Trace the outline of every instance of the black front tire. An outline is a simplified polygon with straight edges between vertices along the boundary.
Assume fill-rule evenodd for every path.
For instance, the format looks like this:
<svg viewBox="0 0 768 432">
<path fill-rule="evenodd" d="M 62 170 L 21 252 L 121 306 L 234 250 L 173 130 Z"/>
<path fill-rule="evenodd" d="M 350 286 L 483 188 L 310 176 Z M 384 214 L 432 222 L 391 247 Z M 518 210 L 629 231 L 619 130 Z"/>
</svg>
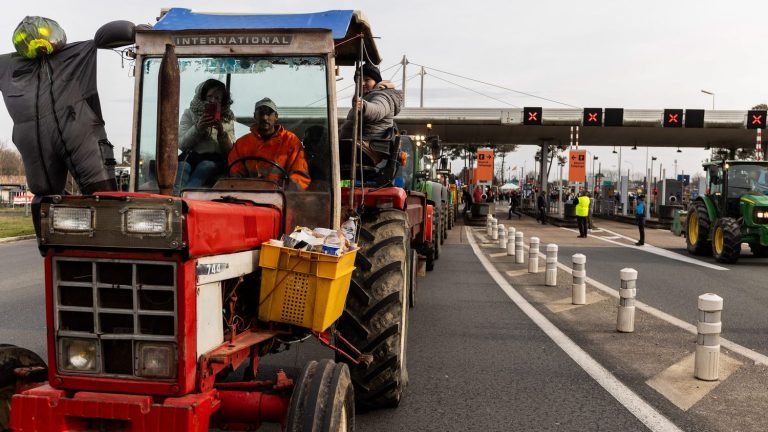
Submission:
<svg viewBox="0 0 768 432">
<path fill-rule="evenodd" d="M 741 246 L 741 233 L 740 224 L 733 218 L 721 218 L 715 223 L 714 228 L 712 244 L 712 253 L 717 261 L 723 263 L 733 263 L 737 262 L 740 256 Z"/>
<path fill-rule="evenodd" d="M 288 412 L 288 416 L 285 430 L 289 432 L 329 432 L 342 430 L 354 431 L 354 391 L 347 365 L 342 363 L 337 363 L 326 359 L 319 361 L 310 361 L 304 368 L 301 375 L 297 381 L 291 396 Z"/>
<path fill-rule="evenodd" d="M 0 430 L 4 431 L 10 429 L 10 415 L 11 399 L 16 391 L 16 384 L 19 379 L 14 371 L 16 368 L 31 367 L 46 367 L 45 362 L 35 353 L 27 349 L 8 344 L 0 344 Z M 47 374 L 45 370 L 41 370 L 32 377 L 27 378 L 31 381 L 38 381 L 35 378 L 39 377 L 39 381 L 43 381 L 47 378 Z"/>
<path fill-rule="evenodd" d="M 356 265 L 345 308 L 336 328 L 360 351 L 372 357 L 370 364 L 349 365 L 359 406 L 371 409 L 397 406 L 403 396 L 408 380 L 406 364 L 406 355 L 409 274 L 408 269 L 410 231 L 408 227 L 405 213 L 398 210 L 384 210 L 371 215 L 363 215 Z M 337 356 L 337 361 L 345 361 L 344 356 Z"/>
</svg>

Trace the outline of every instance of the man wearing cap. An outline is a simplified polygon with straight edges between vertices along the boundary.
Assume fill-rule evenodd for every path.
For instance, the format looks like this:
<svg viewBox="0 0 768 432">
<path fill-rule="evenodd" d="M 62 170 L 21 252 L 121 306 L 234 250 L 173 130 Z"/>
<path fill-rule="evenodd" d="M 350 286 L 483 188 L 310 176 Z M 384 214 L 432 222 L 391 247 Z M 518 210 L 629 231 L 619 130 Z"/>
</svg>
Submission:
<svg viewBox="0 0 768 432">
<path fill-rule="evenodd" d="M 254 115 L 256 122 L 249 133 L 239 138 L 235 143 L 228 156 L 228 163 L 231 164 L 238 159 L 248 157 L 260 157 L 274 162 L 282 167 L 288 175 L 290 182 L 288 188 L 306 190 L 310 183 L 308 167 L 301 142 L 297 136 L 277 123 L 278 117 L 278 109 L 275 103 L 268 97 L 256 102 Z M 247 177 L 257 177 L 281 183 L 283 173 L 271 164 L 261 161 L 249 160 L 239 162 L 230 168 L 230 174 L 234 176 Z"/>
<path fill-rule="evenodd" d="M 377 67 L 366 62 L 363 66 L 363 96 L 361 100 L 353 99 L 353 106 L 341 128 L 340 139 L 353 139 L 354 107 L 358 106 L 362 113 L 362 138 L 377 138 L 385 136 L 387 131 L 394 126 L 394 118 L 401 110 L 403 102 L 403 91 L 396 90 L 393 83 L 387 80 L 383 80 Z"/>
</svg>

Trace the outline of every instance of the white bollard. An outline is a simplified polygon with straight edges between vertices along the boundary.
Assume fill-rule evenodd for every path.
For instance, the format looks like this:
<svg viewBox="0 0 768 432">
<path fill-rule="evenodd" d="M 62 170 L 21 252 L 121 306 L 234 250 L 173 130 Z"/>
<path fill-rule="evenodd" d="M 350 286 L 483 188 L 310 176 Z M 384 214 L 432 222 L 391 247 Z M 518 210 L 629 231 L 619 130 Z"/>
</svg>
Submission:
<svg viewBox="0 0 768 432">
<path fill-rule="evenodd" d="M 499 245 L 500 248 L 506 250 L 508 241 L 506 227 L 502 224 L 501 223 L 498 227 Z"/>
<path fill-rule="evenodd" d="M 489 214 L 488 216 L 487 214 L 486 225 L 486 234 L 489 239 L 492 235 L 491 230 L 493 218 L 493 216 Z"/>
<path fill-rule="evenodd" d="M 531 237 L 529 243 L 529 250 L 528 273 L 538 273 L 538 266 L 539 242 L 540 242 L 538 237 Z"/>
<path fill-rule="evenodd" d="M 619 291 L 620 299 L 618 310 L 617 323 L 617 330 L 620 332 L 634 332 L 635 310 L 635 306 L 637 271 L 630 268 L 625 268 L 620 271 L 621 287 Z"/>
<path fill-rule="evenodd" d="M 491 231 L 492 239 L 492 240 L 497 241 L 498 239 L 498 220 L 496 219 L 492 219 Z"/>
<path fill-rule="evenodd" d="M 557 286 L 557 273 L 558 251 L 558 246 L 555 244 L 548 244 L 546 250 L 546 263 L 545 282 L 545 286 Z"/>
<path fill-rule="evenodd" d="M 516 231 L 514 227 L 510 227 L 508 228 L 507 243 L 507 256 L 515 256 L 515 233 Z"/>
<path fill-rule="evenodd" d="M 574 254 L 572 257 L 572 274 L 573 278 L 572 291 L 572 304 L 577 305 L 584 305 L 586 302 L 585 284 L 586 274 L 586 256 L 582 254 Z"/>
<path fill-rule="evenodd" d="M 723 300 L 719 295 L 708 293 L 698 297 L 698 303 L 697 342 L 695 354 L 695 369 L 694 374 L 696 378 L 708 381 L 715 381 L 719 379 L 720 334 L 722 328 L 721 315 L 723 307 Z"/>
<path fill-rule="evenodd" d="M 524 263 L 524 233 L 519 231 L 515 233 L 515 263 L 520 264 Z"/>
</svg>

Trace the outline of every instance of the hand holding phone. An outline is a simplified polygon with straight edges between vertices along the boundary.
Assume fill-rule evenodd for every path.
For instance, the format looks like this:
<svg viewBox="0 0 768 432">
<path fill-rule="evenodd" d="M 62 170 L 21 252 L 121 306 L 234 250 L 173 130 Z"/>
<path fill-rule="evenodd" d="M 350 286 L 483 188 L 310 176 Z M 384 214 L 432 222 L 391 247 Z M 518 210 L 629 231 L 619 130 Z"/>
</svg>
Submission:
<svg viewBox="0 0 768 432">
<path fill-rule="evenodd" d="M 207 102 L 205 109 L 205 114 L 209 117 L 215 122 L 221 122 L 221 115 L 220 104 L 216 102 Z"/>
</svg>

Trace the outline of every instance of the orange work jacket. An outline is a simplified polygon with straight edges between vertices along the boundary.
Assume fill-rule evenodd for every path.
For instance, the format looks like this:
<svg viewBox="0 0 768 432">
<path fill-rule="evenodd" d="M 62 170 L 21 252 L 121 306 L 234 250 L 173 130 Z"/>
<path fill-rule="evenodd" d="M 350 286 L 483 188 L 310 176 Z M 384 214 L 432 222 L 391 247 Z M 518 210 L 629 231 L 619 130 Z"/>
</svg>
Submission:
<svg viewBox="0 0 768 432">
<path fill-rule="evenodd" d="M 255 127 L 251 127 L 251 132 L 237 140 L 228 156 L 229 164 L 242 157 L 255 156 L 264 158 L 273 161 L 285 169 L 289 176 L 290 180 L 302 189 L 306 189 L 311 181 L 302 143 L 296 135 L 285 129 L 282 125 L 278 125 L 274 134 L 265 141 L 259 134 Z M 260 161 L 249 160 L 237 164 L 231 167 L 230 174 L 245 177 L 260 177 L 273 181 L 280 182 L 282 176 L 280 171 L 270 164 Z"/>
</svg>

